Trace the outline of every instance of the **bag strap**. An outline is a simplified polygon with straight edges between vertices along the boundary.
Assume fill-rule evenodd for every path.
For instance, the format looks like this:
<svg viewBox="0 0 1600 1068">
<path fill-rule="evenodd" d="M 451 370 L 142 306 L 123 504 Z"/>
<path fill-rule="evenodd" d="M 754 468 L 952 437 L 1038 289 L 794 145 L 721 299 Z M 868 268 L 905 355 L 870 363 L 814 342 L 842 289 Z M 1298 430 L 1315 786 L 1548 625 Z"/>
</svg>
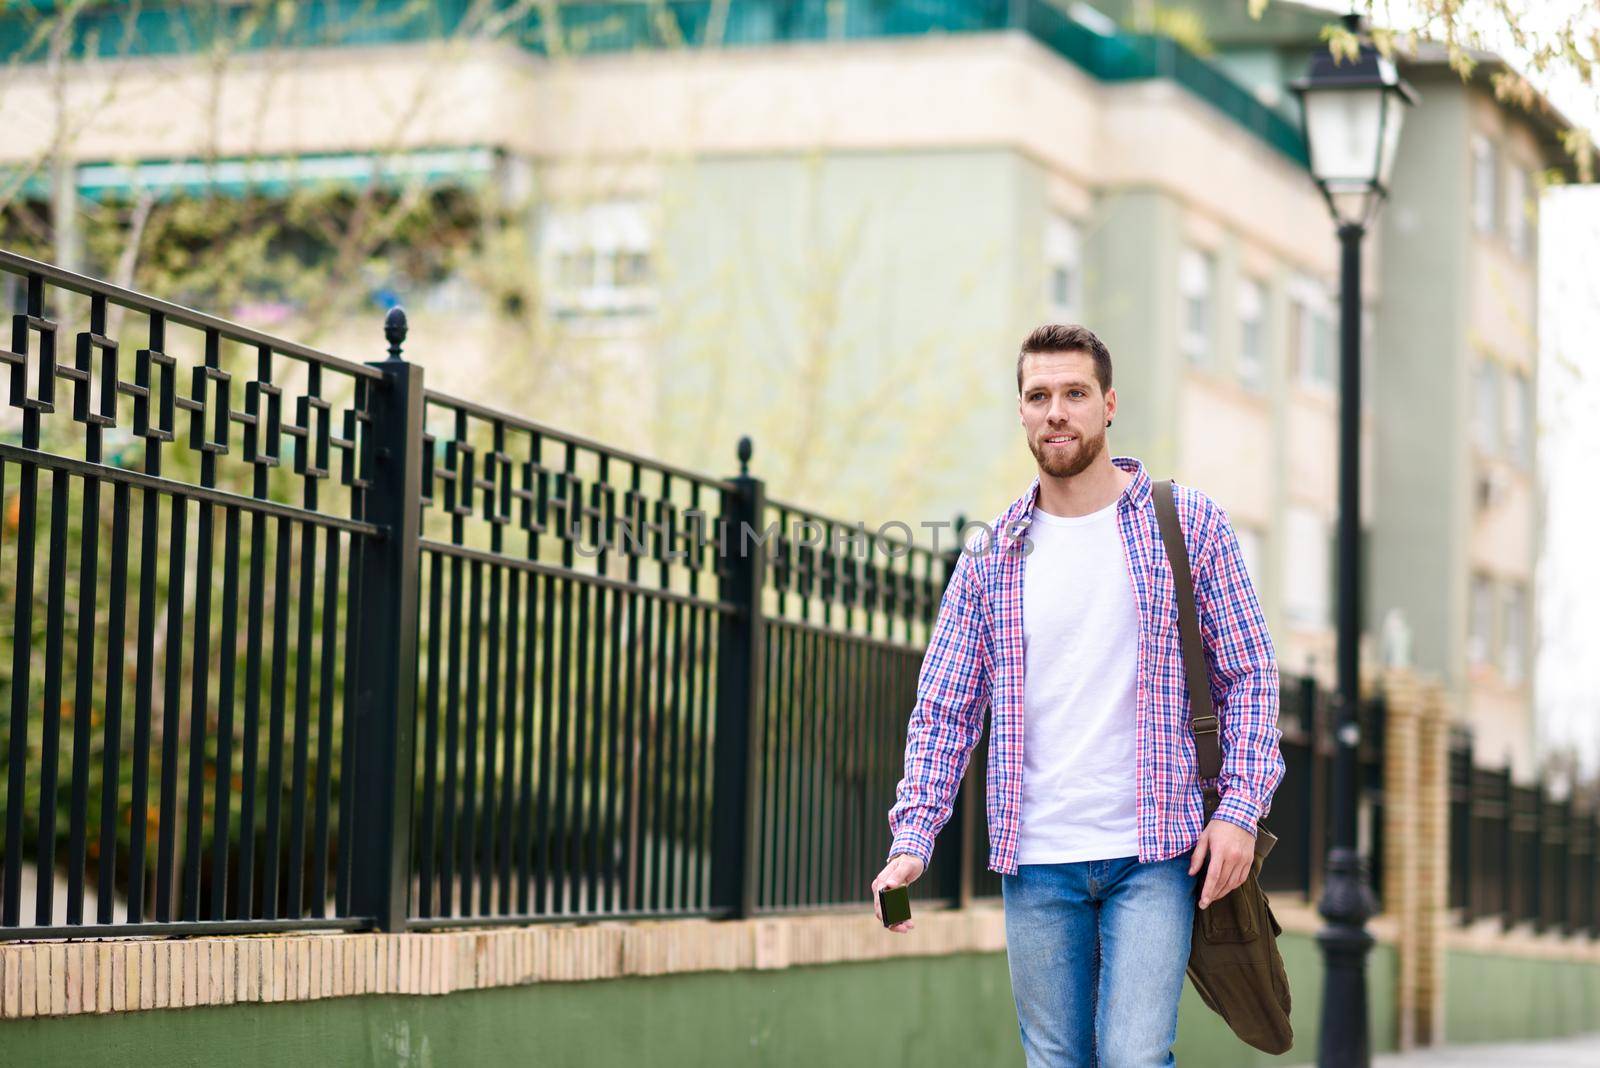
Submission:
<svg viewBox="0 0 1600 1068">
<path fill-rule="evenodd" d="M 1221 775 L 1220 724 L 1214 708 L 1198 620 L 1189 559 L 1176 507 L 1172 480 L 1163 480 L 1153 483 L 1153 496 L 1164 548 L 1173 573 L 1181 639 L 1190 698 L 1189 726 L 1194 739 L 1199 777 L 1213 782 L 1205 788 L 1205 811 L 1208 819 L 1220 801 L 1214 781 Z"/>
</svg>

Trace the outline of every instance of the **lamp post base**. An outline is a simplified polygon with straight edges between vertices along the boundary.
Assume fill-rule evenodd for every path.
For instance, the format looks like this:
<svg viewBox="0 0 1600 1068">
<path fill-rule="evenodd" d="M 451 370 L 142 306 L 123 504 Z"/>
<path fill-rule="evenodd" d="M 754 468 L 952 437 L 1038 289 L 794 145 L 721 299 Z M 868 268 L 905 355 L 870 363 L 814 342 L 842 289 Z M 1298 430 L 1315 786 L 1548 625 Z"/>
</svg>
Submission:
<svg viewBox="0 0 1600 1068">
<path fill-rule="evenodd" d="M 1324 957 L 1324 984 L 1318 1062 L 1319 1068 L 1367 1068 L 1371 1061 L 1367 1007 L 1366 960 L 1375 938 L 1366 930 L 1366 921 L 1377 912 L 1376 901 L 1368 881 L 1366 863 L 1354 849 L 1335 847 L 1328 854 L 1326 879 L 1318 910 L 1327 923 L 1316 936 Z"/>
</svg>

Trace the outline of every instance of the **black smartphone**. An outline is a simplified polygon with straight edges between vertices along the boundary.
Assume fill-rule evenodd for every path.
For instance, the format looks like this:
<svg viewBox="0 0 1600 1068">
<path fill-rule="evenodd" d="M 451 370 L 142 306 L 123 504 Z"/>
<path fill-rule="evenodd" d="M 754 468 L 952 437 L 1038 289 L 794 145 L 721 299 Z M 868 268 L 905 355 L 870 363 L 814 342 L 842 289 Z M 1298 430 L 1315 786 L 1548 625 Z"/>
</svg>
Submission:
<svg viewBox="0 0 1600 1068">
<path fill-rule="evenodd" d="M 878 891 L 878 895 L 880 910 L 884 926 L 887 927 L 907 921 L 911 918 L 909 886 L 901 886 Z"/>
</svg>

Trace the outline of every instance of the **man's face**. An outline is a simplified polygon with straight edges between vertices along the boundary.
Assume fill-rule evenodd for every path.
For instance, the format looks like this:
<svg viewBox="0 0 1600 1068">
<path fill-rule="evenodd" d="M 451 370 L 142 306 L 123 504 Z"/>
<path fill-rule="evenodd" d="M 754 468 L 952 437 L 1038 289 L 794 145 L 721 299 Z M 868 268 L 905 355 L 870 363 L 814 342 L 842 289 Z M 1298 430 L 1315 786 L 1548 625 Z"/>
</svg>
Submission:
<svg viewBox="0 0 1600 1068">
<path fill-rule="evenodd" d="M 1085 352 L 1033 353 L 1024 358 L 1022 391 L 1019 400 L 1019 411 L 1029 445 L 1043 474 L 1055 477 L 1072 477 L 1087 469 L 1105 449 L 1106 422 L 1114 416 L 1116 405 L 1115 388 L 1102 395 L 1095 375 L 1093 358 Z"/>
</svg>

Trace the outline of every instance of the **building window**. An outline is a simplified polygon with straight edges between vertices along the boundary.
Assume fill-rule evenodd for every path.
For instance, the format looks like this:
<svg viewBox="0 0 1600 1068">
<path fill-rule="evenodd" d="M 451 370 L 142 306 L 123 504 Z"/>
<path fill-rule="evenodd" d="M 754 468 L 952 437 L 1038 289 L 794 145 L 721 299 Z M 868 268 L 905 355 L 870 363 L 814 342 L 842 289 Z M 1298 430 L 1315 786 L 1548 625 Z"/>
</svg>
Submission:
<svg viewBox="0 0 1600 1068">
<path fill-rule="evenodd" d="M 1046 267 L 1046 304 L 1050 321 L 1061 323 L 1075 323 L 1081 320 L 1083 306 L 1082 249 L 1081 229 L 1067 217 L 1052 214 L 1047 223 L 1045 245 Z"/>
<path fill-rule="evenodd" d="M 1508 170 L 1506 178 L 1505 219 L 1507 242 L 1513 254 L 1519 258 L 1526 258 L 1530 250 L 1531 205 L 1529 199 L 1529 181 L 1527 172 L 1513 165 Z"/>
<path fill-rule="evenodd" d="M 1468 663 L 1474 665 L 1486 665 L 1491 661 L 1493 613 L 1493 585 L 1488 577 L 1480 574 L 1472 576 L 1470 589 L 1468 629 L 1466 652 Z"/>
<path fill-rule="evenodd" d="M 1286 541 L 1285 578 L 1285 607 L 1288 617 L 1295 623 L 1306 626 L 1326 626 L 1330 621 L 1332 561 L 1328 523 L 1319 514 L 1308 508 L 1293 505 L 1287 510 L 1285 532 Z"/>
<path fill-rule="evenodd" d="M 1315 388 L 1332 390 L 1336 384 L 1334 321 L 1331 302 L 1323 288 L 1308 278 L 1299 278 L 1292 284 L 1289 311 L 1289 333 L 1296 378 L 1301 384 Z"/>
<path fill-rule="evenodd" d="M 1473 197 L 1473 218 L 1476 229 L 1483 234 L 1493 233 L 1495 228 L 1495 217 L 1498 198 L 1498 157 L 1492 142 L 1485 135 L 1475 134 L 1472 139 Z"/>
<path fill-rule="evenodd" d="M 1264 537 L 1260 530 L 1251 526 L 1237 525 L 1235 531 L 1244 565 L 1252 584 L 1259 593 L 1263 578 L 1264 554 Z"/>
<path fill-rule="evenodd" d="M 1180 335 L 1180 348 L 1191 363 L 1202 366 L 1210 365 L 1212 352 L 1213 312 L 1213 293 L 1215 282 L 1215 260 L 1210 254 L 1188 247 L 1180 257 L 1179 278 L 1182 312 Z"/>
<path fill-rule="evenodd" d="M 1500 448 L 1499 396 L 1499 374 L 1497 366 L 1492 362 L 1485 359 L 1478 367 L 1474 390 L 1474 429 L 1478 447 L 1482 454 L 1493 457 Z"/>
<path fill-rule="evenodd" d="M 1520 683 L 1523 678 L 1525 663 L 1525 645 L 1527 600 L 1524 588 L 1521 584 L 1513 584 L 1507 588 L 1504 607 L 1505 617 L 1502 631 L 1501 662 L 1502 673 L 1507 682 Z"/>
<path fill-rule="evenodd" d="M 646 205 L 638 201 L 607 201 L 576 207 L 551 207 L 543 218 L 541 247 L 550 309 L 557 317 L 594 319 L 633 316 L 651 311 L 655 305 L 653 243 Z"/>
<path fill-rule="evenodd" d="M 1508 381 L 1508 390 L 1503 410 L 1504 421 L 1505 446 L 1508 457 L 1520 465 L 1530 465 L 1532 456 L 1532 445 L 1530 399 L 1531 393 L 1527 375 L 1520 370 L 1511 372 Z"/>
<path fill-rule="evenodd" d="M 1238 292 L 1238 312 L 1240 333 L 1238 373 L 1241 381 L 1248 389 L 1261 390 L 1266 386 L 1266 301 L 1264 288 L 1260 282 L 1248 278 L 1242 280 Z"/>
</svg>

